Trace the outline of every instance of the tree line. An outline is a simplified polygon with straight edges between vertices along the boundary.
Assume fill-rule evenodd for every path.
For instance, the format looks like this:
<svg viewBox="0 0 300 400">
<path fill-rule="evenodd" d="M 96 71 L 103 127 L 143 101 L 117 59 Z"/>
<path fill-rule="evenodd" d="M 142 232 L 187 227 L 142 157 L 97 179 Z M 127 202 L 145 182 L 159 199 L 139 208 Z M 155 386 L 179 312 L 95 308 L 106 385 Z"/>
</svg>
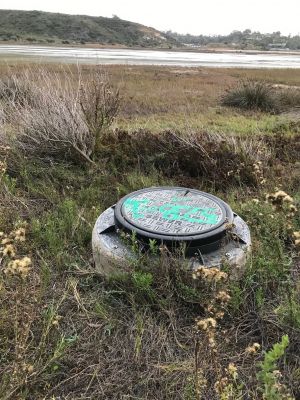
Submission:
<svg viewBox="0 0 300 400">
<path fill-rule="evenodd" d="M 295 50 L 300 50 L 300 35 L 293 36 L 289 35 L 282 35 L 280 31 L 269 33 L 261 33 L 257 31 L 251 31 L 249 28 L 243 31 L 235 30 L 227 35 L 216 35 L 212 36 L 206 35 L 202 35 L 180 34 L 175 32 L 169 31 L 166 32 L 167 35 L 172 37 L 183 44 L 198 46 L 207 46 L 211 45 L 216 46 L 221 46 L 236 47 L 244 49 L 257 49 L 268 50 L 273 48 L 277 48 Z"/>
</svg>

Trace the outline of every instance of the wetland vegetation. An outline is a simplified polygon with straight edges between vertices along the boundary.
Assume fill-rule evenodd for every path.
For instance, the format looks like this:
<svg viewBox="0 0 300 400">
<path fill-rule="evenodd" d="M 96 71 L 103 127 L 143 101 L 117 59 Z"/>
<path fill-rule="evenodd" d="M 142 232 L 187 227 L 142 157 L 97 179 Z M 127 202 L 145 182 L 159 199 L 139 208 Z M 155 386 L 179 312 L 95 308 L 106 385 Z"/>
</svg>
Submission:
<svg viewBox="0 0 300 400">
<path fill-rule="evenodd" d="M 0 158 L 0 399 L 134 399 L 235 400 L 240 399 L 300 399 L 300 215 L 300 157 L 299 70 L 265 70 L 108 66 L 101 70 L 95 66 L 74 66 L 20 64 L 0 65 L 0 101 L 1 105 Z M 234 272 L 225 265 L 221 271 L 203 268 L 196 273 L 191 285 L 190 274 L 183 269 L 179 259 L 162 251 L 157 262 L 142 254 L 128 275 L 106 280 L 95 271 L 91 251 L 91 235 L 94 222 L 100 213 L 130 191 L 157 185 L 178 185 L 210 192 L 222 198 L 247 221 L 251 230 L 253 247 L 245 272 L 239 279 L 230 279 Z M 235 93 L 242 80 L 266 85 L 276 97 L 276 107 L 229 107 L 223 104 L 224 94 Z"/>
</svg>

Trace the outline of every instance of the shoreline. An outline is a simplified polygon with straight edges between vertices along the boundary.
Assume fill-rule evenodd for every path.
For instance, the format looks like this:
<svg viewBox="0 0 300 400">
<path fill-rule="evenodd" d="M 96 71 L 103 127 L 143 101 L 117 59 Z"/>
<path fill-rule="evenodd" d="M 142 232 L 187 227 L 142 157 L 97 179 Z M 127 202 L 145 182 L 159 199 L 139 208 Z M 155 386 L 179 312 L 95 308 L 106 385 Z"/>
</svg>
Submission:
<svg viewBox="0 0 300 400">
<path fill-rule="evenodd" d="M 110 45 L 110 46 L 92 43 L 88 43 L 84 45 L 80 44 L 45 43 L 39 42 L 34 43 L 7 41 L 0 41 L 0 46 L 8 46 L 41 47 L 50 48 L 63 48 L 88 49 L 95 50 L 99 49 L 108 50 L 134 50 L 155 51 L 162 52 L 160 51 L 170 52 L 203 53 L 220 54 L 225 53 L 233 54 L 266 55 L 270 54 L 279 55 L 300 55 L 300 50 L 272 50 L 268 51 L 264 50 L 246 49 L 235 49 L 223 47 L 217 48 L 213 47 L 197 48 L 185 47 L 187 46 L 172 48 L 149 47 L 135 46 L 130 47 L 123 45 Z"/>
</svg>

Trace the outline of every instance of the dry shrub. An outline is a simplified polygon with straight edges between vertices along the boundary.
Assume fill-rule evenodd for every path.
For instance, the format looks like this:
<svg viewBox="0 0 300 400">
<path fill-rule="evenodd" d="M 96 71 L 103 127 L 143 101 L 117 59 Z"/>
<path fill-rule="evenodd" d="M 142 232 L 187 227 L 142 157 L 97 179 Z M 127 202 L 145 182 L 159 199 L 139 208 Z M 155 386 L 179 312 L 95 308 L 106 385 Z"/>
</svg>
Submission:
<svg viewBox="0 0 300 400">
<path fill-rule="evenodd" d="M 0 223 L 3 223 L 3 221 L 6 217 L 6 212 L 7 205 L 11 206 L 10 205 L 9 201 L 7 200 L 8 194 L 7 186 L 5 184 L 4 180 L 7 167 L 8 149 L 1 141 L 1 135 L 0 137 L 0 215 L 1 213 Z"/>
<path fill-rule="evenodd" d="M 82 85 L 81 84 L 79 99 L 80 106 L 84 119 L 85 123 L 94 139 L 96 148 L 101 147 L 101 135 L 104 129 L 109 127 L 114 120 L 119 110 L 120 103 L 119 90 L 114 91 L 108 81 L 107 76 L 96 73 Z"/>
<path fill-rule="evenodd" d="M 3 77 L 0 82 L 0 100 L 7 104 L 8 103 L 17 104 L 25 106 L 26 103 L 32 104 L 34 103 L 35 97 L 33 89 L 30 81 L 30 77 L 28 75 L 29 70 L 23 72 L 24 75 L 21 80 L 17 75 L 13 73 L 9 73 L 8 75 Z"/>
<path fill-rule="evenodd" d="M 180 181 L 180 177 L 203 178 L 208 181 L 214 182 L 220 188 L 225 186 L 229 183 L 235 183 L 256 184 L 256 179 L 252 165 L 261 160 L 267 162 L 271 154 L 263 139 L 244 137 L 239 137 L 216 133 L 208 133 L 204 132 L 181 135 L 176 132 L 166 131 L 158 135 L 146 130 L 130 133 L 118 130 L 105 138 L 107 147 L 102 156 L 109 158 L 114 164 L 122 167 L 138 165 L 147 171 L 154 167 L 158 168 L 165 175 Z"/>
<path fill-rule="evenodd" d="M 275 158 L 281 162 L 288 163 L 295 163 L 299 161 L 300 147 L 300 135 L 297 133 L 300 128 L 300 122 L 295 122 L 291 121 L 289 124 L 289 128 L 293 129 L 296 134 L 293 136 L 288 136 L 279 132 L 274 135 L 265 136 L 267 137 L 265 139 Z"/>
<path fill-rule="evenodd" d="M 170 155 L 175 149 L 176 159 L 179 169 L 183 169 L 183 171 L 187 171 L 190 176 L 206 175 L 214 180 L 219 179 L 224 182 L 232 179 L 232 177 L 239 180 L 241 178 L 245 181 L 253 181 L 252 167 L 254 163 L 262 159 L 266 160 L 269 155 L 262 141 L 255 139 L 238 137 L 216 133 L 199 133 L 201 134 L 190 133 L 189 135 L 183 136 L 173 133 L 166 143 L 170 145 L 168 154 Z"/>
<path fill-rule="evenodd" d="M 300 88 L 289 88 L 287 89 L 281 90 L 278 94 L 278 103 L 281 109 L 283 110 L 295 107 L 300 107 Z"/>
<path fill-rule="evenodd" d="M 92 157 L 99 144 L 101 134 L 112 122 L 118 110 L 119 104 L 119 92 L 112 89 L 108 81 L 107 76 L 99 71 L 95 73 L 90 77 L 83 79 L 79 70 L 75 73 L 65 70 L 53 74 L 42 68 L 32 69 L 21 71 L 18 75 L 9 76 L 9 80 L 2 82 L 1 96 L 4 103 L 4 113 L 9 130 L 15 132 L 12 143 L 14 147 L 22 150 L 25 154 L 40 157 L 53 157 L 75 161 L 92 162 Z"/>
</svg>

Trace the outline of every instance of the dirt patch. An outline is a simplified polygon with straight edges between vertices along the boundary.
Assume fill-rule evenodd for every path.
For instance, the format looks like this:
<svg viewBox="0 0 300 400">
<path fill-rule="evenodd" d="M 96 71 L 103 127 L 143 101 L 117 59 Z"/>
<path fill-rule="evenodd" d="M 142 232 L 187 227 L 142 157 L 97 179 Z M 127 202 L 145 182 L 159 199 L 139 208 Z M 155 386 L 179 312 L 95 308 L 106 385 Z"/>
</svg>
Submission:
<svg viewBox="0 0 300 400">
<path fill-rule="evenodd" d="M 175 74 L 186 74 L 191 75 L 198 74 L 200 71 L 202 74 L 202 71 L 191 69 L 177 69 L 175 70 L 170 70 L 170 73 Z"/>
</svg>

